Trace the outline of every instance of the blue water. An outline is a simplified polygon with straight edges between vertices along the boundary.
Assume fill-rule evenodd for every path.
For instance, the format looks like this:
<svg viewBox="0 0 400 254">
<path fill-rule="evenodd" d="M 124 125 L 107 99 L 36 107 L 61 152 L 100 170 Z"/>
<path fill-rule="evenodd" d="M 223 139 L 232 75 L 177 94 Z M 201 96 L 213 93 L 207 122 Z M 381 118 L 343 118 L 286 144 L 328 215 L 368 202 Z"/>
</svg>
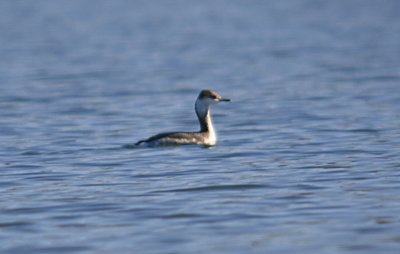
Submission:
<svg viewBox="0 0 400 254">
<path fill-rule="evenodd" d="M 395 0 L 283 1 L 77 1 L 0 1 L 0 252 L 5 253 L 252 253 L 398 253 L 400 246 L 400 35 L 400 2 Z M 194 102 L 199 90 L 210 88 L 231 99 L 231 103 L 217 105 L 212 109 L 220 141 L 215 148 L 192 146 L 131 149 L 128 145 L 159 132 L 181 130 L 194 131 L 199 128 L 194 112 Z"/>
</svg>

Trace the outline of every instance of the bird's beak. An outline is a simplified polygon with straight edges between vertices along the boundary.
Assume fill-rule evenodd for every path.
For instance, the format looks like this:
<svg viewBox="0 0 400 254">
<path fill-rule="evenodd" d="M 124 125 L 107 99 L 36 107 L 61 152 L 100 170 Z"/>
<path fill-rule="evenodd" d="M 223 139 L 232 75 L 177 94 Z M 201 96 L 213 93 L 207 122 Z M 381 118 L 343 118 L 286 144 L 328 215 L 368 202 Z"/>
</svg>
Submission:
<svg viewBox="0 0 400 254">
<path fill-rule="evenodd" d="M 224 98 L 220 98 L 219 101 L 221 101 L 230 102 L 231 100 L 232 99 Z"/>
</svg>

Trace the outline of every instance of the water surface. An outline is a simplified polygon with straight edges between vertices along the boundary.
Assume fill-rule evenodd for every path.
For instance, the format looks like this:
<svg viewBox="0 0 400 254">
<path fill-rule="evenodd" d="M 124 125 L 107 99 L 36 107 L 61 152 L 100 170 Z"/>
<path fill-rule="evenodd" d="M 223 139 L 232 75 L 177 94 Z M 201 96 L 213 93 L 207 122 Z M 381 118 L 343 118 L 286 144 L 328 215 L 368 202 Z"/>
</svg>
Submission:
<svg viewBox="0 0 400 254">
<path fill-rule="evenodd" d="M 0 253 L 312 253 L 397 253 L 400 247 L 400 158 L 400 59 L 399 1 L 254 1 L 250 2 L 232 1 L 44 1 L 3 1 L 0 5 L 0 165 Z M 217 147 L 207 148 L 192 146 L 132 149 L 125 146 L 161 131 L 198 130 L 194 101 L 199 91 L 209 87 L 232 99 L 232 103 L 216 105 L 213 110 L 219 141 Z"/>
</svg>

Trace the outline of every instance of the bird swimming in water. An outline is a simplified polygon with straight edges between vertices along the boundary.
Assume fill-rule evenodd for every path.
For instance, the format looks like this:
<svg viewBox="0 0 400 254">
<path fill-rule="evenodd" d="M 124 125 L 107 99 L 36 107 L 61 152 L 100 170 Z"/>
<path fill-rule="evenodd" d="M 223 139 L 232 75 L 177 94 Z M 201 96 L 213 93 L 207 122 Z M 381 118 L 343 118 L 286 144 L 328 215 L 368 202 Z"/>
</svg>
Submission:
<svg viewBox="0 0 400 254">
<path fill-rule="evenodd" d="M 195 110 L 199 121 L 200 127 L 200 131 L 196 132 L 175 132 L 161 133 L 150 137 L 150 138 L 137 142 L 135 145 L 146 144 L 151 146 L 162 145 L 174 145 L 193 144 L 209 146 L 214 146 L 217 142 L 217 137 L 215 129 L 213 125 L 210 109 L 212 105 L 216 104 L 220 102 L 227 102 L 231 99 L 224 98 L 216 92 L 209 90 L 202 90 L 198 96 L 195 105 Z"/>
</svg>

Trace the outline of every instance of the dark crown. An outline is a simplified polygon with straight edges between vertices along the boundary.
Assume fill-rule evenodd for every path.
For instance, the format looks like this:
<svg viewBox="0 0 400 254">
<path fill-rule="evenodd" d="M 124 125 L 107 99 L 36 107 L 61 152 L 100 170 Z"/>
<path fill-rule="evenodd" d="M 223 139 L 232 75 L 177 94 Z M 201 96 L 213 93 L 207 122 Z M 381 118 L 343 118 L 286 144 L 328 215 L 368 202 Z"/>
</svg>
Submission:
<svg viewBox="0 0 400 254">
<path fill-rule="evenodd" d="M 221 96 L 215 92 L 214 92 L 210 90 L 202 90 L 199 95 L 199 99 L 208 98 L 206 97 L 213 99 L 217 99 L 221 98 Z"/>
</svg>

